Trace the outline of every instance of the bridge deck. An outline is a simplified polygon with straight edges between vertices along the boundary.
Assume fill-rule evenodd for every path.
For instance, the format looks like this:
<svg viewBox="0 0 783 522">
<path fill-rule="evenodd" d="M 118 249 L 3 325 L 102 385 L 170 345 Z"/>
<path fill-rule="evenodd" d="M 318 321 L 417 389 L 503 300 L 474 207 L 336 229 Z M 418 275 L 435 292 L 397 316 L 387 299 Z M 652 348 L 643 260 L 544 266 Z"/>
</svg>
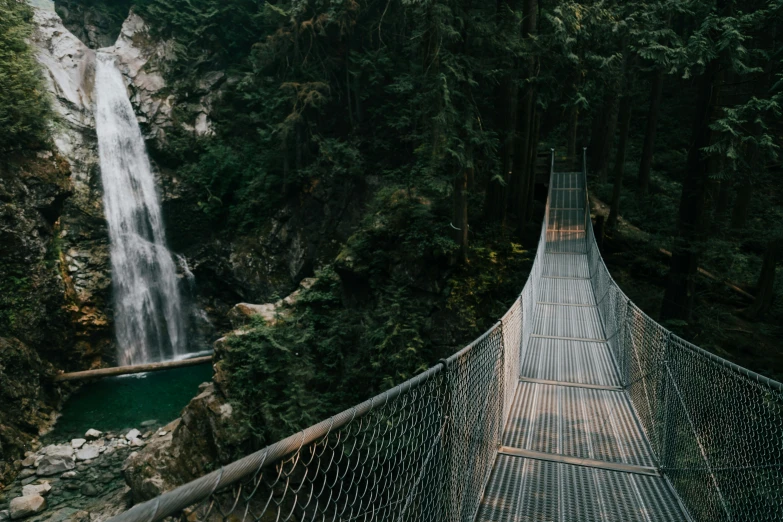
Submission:
<svg viewBox="0 0 783 522">
<path fill-rule="evenodd" d="M 521 358 L 520 377 L 512 410 L 505 428 L 501 447 L 477 517 L 478 521 L 560 522 L 593 521 L 642 522 L 687 521 L 670 487 L 655 471 L 656 463 L 626 392 L 622 389 L 604 333 L 590 279 L 585 240 L 585 199 L 581 173 L 554 173 L 544 267 L 532 324 L 531 338 Z"/>
</svg>

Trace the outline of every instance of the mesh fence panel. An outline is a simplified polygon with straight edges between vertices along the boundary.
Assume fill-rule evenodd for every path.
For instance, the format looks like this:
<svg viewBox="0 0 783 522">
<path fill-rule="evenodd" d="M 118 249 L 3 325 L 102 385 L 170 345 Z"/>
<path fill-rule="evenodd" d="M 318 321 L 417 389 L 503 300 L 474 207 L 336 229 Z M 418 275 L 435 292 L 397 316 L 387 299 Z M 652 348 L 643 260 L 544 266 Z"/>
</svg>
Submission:
<svg viewBox="0 0 783 522">
<path fill-rule="evenodd" d="M 783 385 L 721 359 L 676 336 L 657 323 L 631 302 L 613 280 L 601 257 L 591 226 L 588 226 L 588 261 L 591 279 L 604 329 L 617 369 L 663 473 L 672 484 L 694 521 L 768 521 L 783 520 Z"/>
<path fill-rule="evenodd" d="M 501 320 L 480 338 L 438 365 L 393 389 L 291 437 L 115 517 L 113 522 L 150 521 L 179 518 L 191 521 L 409 521 L 473 521 L 494 462 L 503 427 L 511 409 L 519 373 L 520 352 L 527 343 L 522 333 L 528 330 L 541 270 L 538 253 L 529 279 L 523 291 Z M 544 223 L 540 243 L 542 253 L 546 236 Z"/>
<path fill-rule="evenodd" d="M 420 521 L 468 522 L 474 519 L 495 458 L 503 427 L 510 413 L 522 358 L 528 348 L 534 309 L 543 272 L 550 194 L 535 260 L 523 292 L 500 321 L 484 335 L 447 360 L 391 390 L 249 456 L 115 517 L 113 522 L 154 521 L 174 516 L 189 521 Z M 672 334 L 633 304 L 614 282 L 598 250 L 590 219 L 590 207 L 584 190 L 587 265 L 605 335 L 614 363 L 659 465 L 695 521 L 783 521 L 783 385 L 714 356 Z M 567 205 L 576 204 L 573 194 Z M 584 175 L 578 188 L 586 186 Z"/>
</svg>

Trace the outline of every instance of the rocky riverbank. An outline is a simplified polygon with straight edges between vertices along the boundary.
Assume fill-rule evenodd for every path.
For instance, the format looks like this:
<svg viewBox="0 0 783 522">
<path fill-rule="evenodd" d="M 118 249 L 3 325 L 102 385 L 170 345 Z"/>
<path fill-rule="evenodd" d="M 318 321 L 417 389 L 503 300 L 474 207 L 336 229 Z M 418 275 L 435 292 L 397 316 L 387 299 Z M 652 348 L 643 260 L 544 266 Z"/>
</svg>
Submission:
<svg viewBox="0 0 783 522">
<path fill-rule="evenodd" d="M 92 522 L 105 520 L 127 509 L 131 499 L 130 488 L 126 486 L 123 474 L 126 459 L 139 449 L 154 441 L 170 438 L 170 429 L 166 427 L 156 427 L 157 421 L 146 421 L 137 429 L 128 430 L 121 433 L 102 433 L 91 428 L 83 436 L 63 443 L 44 445 L 37 440 L 32 443 L 33 450 L 26 453 L 24 459 L 12 463 L 19 471 L 17 480 L 0 492 L 0 521 L 24 519 L 28 521 Z"/>
</svg>

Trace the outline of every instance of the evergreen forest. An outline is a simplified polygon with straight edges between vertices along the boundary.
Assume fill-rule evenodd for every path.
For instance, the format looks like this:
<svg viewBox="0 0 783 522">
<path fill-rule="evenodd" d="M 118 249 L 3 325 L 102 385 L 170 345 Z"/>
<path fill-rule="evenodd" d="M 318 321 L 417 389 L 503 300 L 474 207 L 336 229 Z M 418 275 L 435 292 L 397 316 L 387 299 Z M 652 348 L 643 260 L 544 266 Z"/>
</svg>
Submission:
<svg viewBox="0 0 783 522">
<path fill-rule="evenodd" d="M 172 110 L 162 132 L 139 118 L 152 164 L 168 192 L 162 207 L 169 245 L 192 263 L 198 303 L 208 312 L 214 330 L 204 336 L 210 346 L 217 338 L 215 379 L 242 420 L 232 458 L 276 441 L 419 374 L 477 338 L 502 316 L 523 288 L 534 259 L 546 202 L 551 153 L 560 169 L 580 172 L 585 157 L 594 231 L 614 280 L 650 317 L 703 349 L 776 380 L 783 380 L 783 161 L 783 42 L 776 37 L 783 26 L 783 1 L 765 0 L 55 0 L 53 8 L 75 35 L 87 12 L 114 41 L 130 11 L 145 21 L 148 31 L 133 42 L 165 42 L 158 66 Z M 41 171 L 67 115 L 53 110 L 47 74 L 36 60 L 34 8 L 19 0 L 0 0 L 0 176 L 0 251 L 0 302 L 0 338 L 19 339 L 34 349 L 36 363 L 75 372 L 110 365 L 98 353 L 115 345 L 98 340 L 97 329 L 74 334 L 75 316 L 86 312 L 77 292 L 51 289 L 70 284 L 64 242 L 96 240 L 83 227 L 62 235 L 70 202 L 60 194 L 33 235 L 52 236 L 34 257 L 20 256 L 13 229 L 22 204 L 9 179 Z M 265 259 L 283 233 L 301 238 L 304 261 L 288 273 Z M 227 309 L 238 303 L 278 303 L 271 316 L 232 319 Z M 227 267 L 238 259 L 266 277 L 250 292 Z M 193 131 L 207 91 L 211 91 L 208 132 Z M 209 267 L 206 250 L 226 254 Z M 61 393 L 48 390 L 44 403 L 57 404 Z M 89 302 L 94 317 L 105 303 Z M 276 250 L 283 260 L 295 247 Z M 60 162 L 46 176 L 63 174 Z"/>
</svg>

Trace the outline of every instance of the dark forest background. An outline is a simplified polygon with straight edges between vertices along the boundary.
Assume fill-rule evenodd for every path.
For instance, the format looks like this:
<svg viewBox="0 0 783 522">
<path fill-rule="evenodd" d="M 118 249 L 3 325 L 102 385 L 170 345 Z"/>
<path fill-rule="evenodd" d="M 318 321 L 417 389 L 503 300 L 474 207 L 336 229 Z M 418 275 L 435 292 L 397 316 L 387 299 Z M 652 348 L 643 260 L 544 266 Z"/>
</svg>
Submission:
<svg viewBox="0 0 783 522">
<path fill-rule="evenodd" d="M 179 127 L 171 129 L 165 146 L 150 149 L 156 164 L 175 171 L 192 188 L 212 235 L 248 235 L 304 194 L 346 194 L 362 217 L 333 253 L 312 269 L 319 280 L 275 326 L 260 324 L 230 341 L 224 362 L 234 396 L 263 440 L 287 434 L 417 373 L 477 335 L 501 315 L 522 288 L 538 237 L 550 147 L 556 149 L 559 166 L 578 169 L 586 146 L 592 195 L 605 204 L 596 211 L 596 224 L 608 266 L 629 296 L 668 328 L 711 351 L 778 379 L 783 376 L 781 283 L 775 279 L 783 235 L 779 125 L 783 42 L 776 40 L 783 14 L 781 1 L 731 0 L 642 1 L 476 0 L 124 0 L 84 0 L 121 24 L 130 7 L 151 24 L 154 37 L 174 40 L 175 56 L 166 77 L 184 121 L 195 84 L 212 71 L 225 72 L 223 95 L 212 115 L 215 135 L 199 139 Z M 0 151 L 6 154 L 43 145 L 47 114 L 35 76 L 35 64 L 24 45 L 29 9 L 14 0 L 0 0 Z"/>
</svg>

